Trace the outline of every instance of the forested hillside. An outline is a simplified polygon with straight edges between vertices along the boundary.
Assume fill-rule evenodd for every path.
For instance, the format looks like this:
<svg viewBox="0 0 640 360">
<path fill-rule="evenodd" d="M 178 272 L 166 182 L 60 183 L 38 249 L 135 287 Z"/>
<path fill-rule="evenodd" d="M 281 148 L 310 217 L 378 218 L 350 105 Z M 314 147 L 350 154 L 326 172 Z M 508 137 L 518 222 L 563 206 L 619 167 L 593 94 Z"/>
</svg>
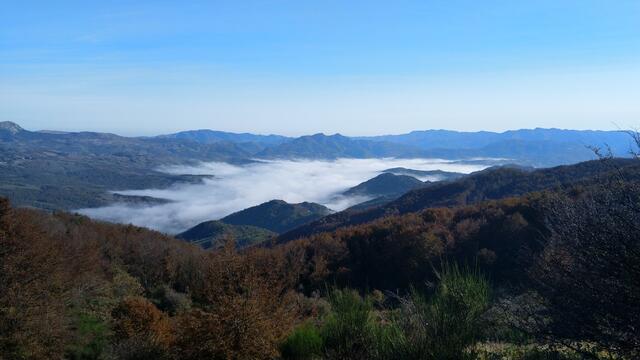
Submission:
<svg viewBox="0 0 640 360">
<path fill-rule="evenodd" d="M 520 195 L 535 191 L 561 189 L 581 184 L 597 183 L 600 179 L 621 171 L 629 178 L 637 179 L 639 166 L 635 160 L 627 159 L 617 159 L 604 162 L 599 160 L 533 171 L 516 167 L 494 167 L 453 181 L 433 183 L 407 193 L 396 200 L 383 205 L 363 210 L 348 210 L 327 216 L 319 220 L 293 230 L 280 236 L 279 241 L 285 242 L 289 240 L 316 233 L 335 230 L 340 227 L 365 223 L 385 216 L 408 213 L 431 207 L 453 206 L 477 203 L 486 200 L 491 200 Z"/>
<path fill-rule="evenodd" d="M 633 359 L 640 355 L 640 339 L 635 329 L 640 311 L 640 233 L 638 229 L 640 192 L 635 164 L 605 160 L 597 179 L 522 196 L 440 208 L 432 207 L 385 217 L 269 247 L 251 247 L 237 253 L 232 238 L 219 250 L 209 251 L 143 228 L 94 222 L 88 218 L 64 213 L 47 214 L 32 210 L 11 208 L 5 199 L 0 202 L 0 352 L 4 358 L 70 359 L 211 359 L 237 358 L 248 359 L 338 359 L 457 358 L 480 359 L 577 359 L 582 357 Z M 593 164 L 583 164 L 580 175 L 598 167 Z M 554 170 L 555 174 L 577 174 L 573 169 Z"/>
</svg>

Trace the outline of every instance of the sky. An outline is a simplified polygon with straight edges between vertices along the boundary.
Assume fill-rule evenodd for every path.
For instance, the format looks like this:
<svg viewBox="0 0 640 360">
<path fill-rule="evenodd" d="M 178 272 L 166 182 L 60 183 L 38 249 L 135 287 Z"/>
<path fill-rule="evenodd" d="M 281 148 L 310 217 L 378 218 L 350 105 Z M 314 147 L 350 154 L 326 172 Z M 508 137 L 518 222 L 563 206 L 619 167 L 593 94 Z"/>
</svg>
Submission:
<svg viewBox="0 0 640 360">
<path fill-rule="evenodd" d="M 1 0 L 0 5 L 0 121 L 13 121 L 28 129 L 109 131 L 125 135 L 149 135 L 204 128 L 228 131 L 298 135 L 321 132 L 351 135 L 395 134 L 427 129 L 448 129 L 468 131 L 547 127 L 582 129 L 614 129 L 640 126 L 640 0 L 569 0 L 501 1 L 493 0 L 347 1 L 341 0 L 299 1 L 67 1 Z"/>
</svg>

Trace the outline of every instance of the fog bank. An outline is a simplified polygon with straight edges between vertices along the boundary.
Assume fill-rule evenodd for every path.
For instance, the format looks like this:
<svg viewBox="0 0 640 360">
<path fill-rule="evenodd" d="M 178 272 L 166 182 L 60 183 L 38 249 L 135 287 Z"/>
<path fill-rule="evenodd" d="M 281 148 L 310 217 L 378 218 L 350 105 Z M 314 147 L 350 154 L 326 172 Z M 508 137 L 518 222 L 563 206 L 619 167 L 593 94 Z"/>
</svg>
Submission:
<svg viewBox="0 0 640 360">
<path fill-rule="evenodd" d="M 118 191 L 119 194 L 128 195 L 148 196 L 170 200 L 170 203 L 148 206 L 117 204 L 105 207 L 77 210 L 81 213 L 98 219 L 121 223 L 129 223 L 150 228 L 169 233 L 179 233 L 203 221 L 218 219 L 237 211 L 274 199 L 281 199 L 290 203 L 297 203 L 305 201 L 314 202 L 324 205 L 335 211 L 339 211 L 368 199 L 340 196 L 339 194 L 351 187 L 376 176 L 387 168 L 402 167 L 419 170 L 441 170 L 468 173 L 486 168 L 486 165 L 474 164 L 462 164 L 444 160 L 432 159 L 339 159 L 334 161 L 308 160 L 289 160 L 263 161 L 240 166 L 217 162 L 203 163 L 197 166 L 174 166 L 162 167 L 161 171 L 174 174 L 185 174 L 214 175 L 212 179 L 206 179 L 200 184 L 179 184 L 166 189 L 157 189 Z"/>
</svg>

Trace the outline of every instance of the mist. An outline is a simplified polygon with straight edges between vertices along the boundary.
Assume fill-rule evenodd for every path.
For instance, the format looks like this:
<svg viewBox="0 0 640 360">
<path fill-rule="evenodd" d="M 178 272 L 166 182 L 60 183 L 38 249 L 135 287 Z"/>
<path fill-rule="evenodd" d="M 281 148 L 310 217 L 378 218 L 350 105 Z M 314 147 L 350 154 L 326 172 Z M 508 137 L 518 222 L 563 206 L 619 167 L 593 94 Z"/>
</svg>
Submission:
<svg viewBox="0 0 640 360">
<path fill-rule="evenodd" d="M 147 196 L 169 200 L 166 204 L 146 206 L 126 204 L 116 204 L 104 207 L 81 209 L 78 212 L 97 219 L 120 223 L 127 223 L 150 228 L 171 234 L 179 233 L 203 221 L 219 219 L 234 212 L 275 199 L 280 199 L 290 203 L 298 203 L 306 201 L 322 204 L 335 211 L 341 211 L 351 206 L 370 199 L 363 197 L 345 197 L 340 194 L 351 187 L 376 176 L 388 168 L 401 167 L 419 170 L 441 170 L 468 173 L 484 169 L 488 165 L 474 164 L 464 164 L 438 159 L 340 159 L 333 161 L 307 160 L 295 160 L 259 161 L 241 166 L 218 162 L 204 163 L 194 166 L 166 166 L 158 170 L 173 174 L 212 175 L 199 184 L 177 184 L 167 189 L 154 189 L 117 191 L 118 194 L 126 195 Z M 422 178 L 423 181 L 434 179 Z"/>
</svg>

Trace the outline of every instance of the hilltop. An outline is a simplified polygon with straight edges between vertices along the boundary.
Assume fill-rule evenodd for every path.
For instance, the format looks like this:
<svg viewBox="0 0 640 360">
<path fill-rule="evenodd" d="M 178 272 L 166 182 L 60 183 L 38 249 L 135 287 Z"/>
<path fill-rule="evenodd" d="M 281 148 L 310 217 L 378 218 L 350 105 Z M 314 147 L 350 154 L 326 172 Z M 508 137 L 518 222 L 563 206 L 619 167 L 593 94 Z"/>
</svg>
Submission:
<svg viewBox="0 0 640 360">
<path fill-rule="evenodd" d="M 343 195 L 348 196 L 362 196 L 375 197 L 400 195 L 414 189 L 424 186 L 425 183 L 411 176 L 403 175 L 395 175 L 391 173 L 383 173 L 375 177 L 353 187 L 344 192 Z"/>
<path fill-rule="evenodd" d="M 236 247 L 242 248 L 264 242 L 276 236 L 276 233 L 266 229 L 249 225 L 235 225 L 227 224 L 221 221 L 212 220 L 201 223 L 175 236 L 178 239 L 185 240 L 191 243 L 196 244 L 206 249 L 216 249 L 224 246 L 224 242 L 230 239 L 234 239 Z"/>
<path fill-rule="evenodd" d="M 234 213 L 223 218 L 220 221 L 227 224 L 236 225 L 249 225 L 259 227 L 278 233 L 282 233 L 320 218 L 331 213 L 331 210 L 322 205 L 308 202 L 294 204 L 290 204 L 281 200 L 274 200 Z"/>
</svg>

